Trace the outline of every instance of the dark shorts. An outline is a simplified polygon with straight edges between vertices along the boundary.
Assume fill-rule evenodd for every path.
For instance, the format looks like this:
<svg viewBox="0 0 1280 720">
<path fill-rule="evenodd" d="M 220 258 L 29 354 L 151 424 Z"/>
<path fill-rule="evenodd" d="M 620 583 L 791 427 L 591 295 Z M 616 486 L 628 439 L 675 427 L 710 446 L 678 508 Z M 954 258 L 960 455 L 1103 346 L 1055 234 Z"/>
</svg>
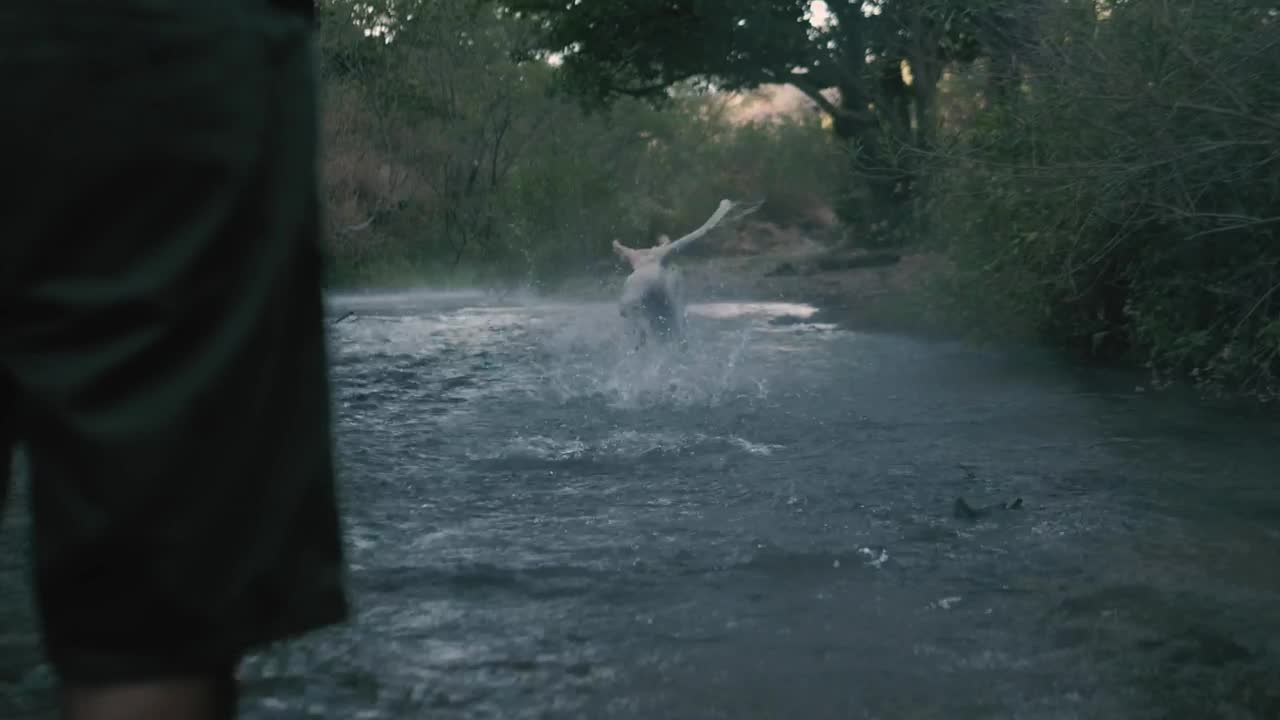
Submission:
<svg viewBox="0 0 1280 720">
<path fill-rule="evenodd" d="M 0 8 L 0 84 L 6 95 L 0 119 L 0 152 L 6 176 L 0 209 L 0 507 L 14 446 L 26 449 L 31 487 L 35 583 L 46 653 L 63 680 L 70 683 L 126 682 L 228 666 L 253 648 L 345 619 L 344 566 L 330 443 L 330 412 L 318 239 L 317 110 L 311 23 L 305 15 L 259 0 L 42 0 Z"/>
</svg>

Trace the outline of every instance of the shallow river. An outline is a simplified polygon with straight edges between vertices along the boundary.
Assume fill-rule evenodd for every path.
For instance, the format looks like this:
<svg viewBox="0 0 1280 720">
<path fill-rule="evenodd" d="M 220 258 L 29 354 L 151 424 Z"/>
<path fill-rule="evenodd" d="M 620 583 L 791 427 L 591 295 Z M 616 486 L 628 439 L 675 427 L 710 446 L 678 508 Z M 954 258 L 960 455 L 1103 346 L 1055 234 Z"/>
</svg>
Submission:
<svg viewBox="0 0 1280 720">
<path fill-rule="evenodd" d="M 1197 406 L 1184 398 L 1140 392 L 1131 376 L 1067 370 L 1033 351 L 999 352 L 807 325 L 805 306 L 715 303 L 694 306 L 688 351 L 627 353 L 613 305 L 490 301 L 477 294 L 346 295 L 332 299 L 334 343 L 337 427 L 356 619 L 351 623 L 254 656 L 244 666 L 246 718 L 625 718 L 634 720 L 892 718 L 1280 718 L 1280 424 Z M 49 672 L 37 664 L 23 577 L 23 518 L 11 512 L 0 537 L 0 672 L 0 718 L 47 716 Z M 957 497 L 980 510 L 976 518 L 954 510 Z"/>
</svg>

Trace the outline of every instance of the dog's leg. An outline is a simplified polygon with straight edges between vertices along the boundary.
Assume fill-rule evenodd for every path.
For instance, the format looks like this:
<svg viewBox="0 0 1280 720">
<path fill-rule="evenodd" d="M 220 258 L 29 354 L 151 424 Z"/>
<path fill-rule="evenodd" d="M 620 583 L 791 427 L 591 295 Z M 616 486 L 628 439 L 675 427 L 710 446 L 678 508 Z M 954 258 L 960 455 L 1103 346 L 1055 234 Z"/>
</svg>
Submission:
<svg viewBox="0 0 1280 720">
<path fill-rule="evenodd" d="M 644 318 L 641 310 L 630 304 L 624 304 L 619 307 L 619 312 L 624 324 L 624 335 L 633 352 L 639 352 L 646 343 L 647 339 L 644 326 Z"/>
</svg>

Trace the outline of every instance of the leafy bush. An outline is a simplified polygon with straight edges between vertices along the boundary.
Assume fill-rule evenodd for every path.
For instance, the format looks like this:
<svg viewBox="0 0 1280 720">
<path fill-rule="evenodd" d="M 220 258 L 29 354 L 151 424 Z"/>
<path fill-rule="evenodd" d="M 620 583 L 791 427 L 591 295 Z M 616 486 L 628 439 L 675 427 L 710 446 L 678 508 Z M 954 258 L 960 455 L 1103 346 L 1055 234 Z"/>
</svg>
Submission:
<svg viewBox="0 0 1280 720">
<path fill-rule="evenodd" d="M 1145 362 L 1160 382 L 1187 375 L 1206 388 L 1240 388 L 1264 396 L 1275 395 L 1280 379 L 1280 95 L 1280 16 L 1262 3 L 1237 0 L 1212 5 L 1172 0 L 1165 2 L 1115 2 L 1095 14 L 1092 3 L 1070 2 L 1045 17 L 1034 40 L 1024 47 L 1026 71 L 1019 92 L 1002 104 L 981 109 L 951 139 L 950 151 L 935 169 L 934 220 L 946 233 L 965 274 L 962 285 L 980 291 L 984 311 L 1025 318 L 1040 335 L 1088 357 L 1106 360 L 1129 357 Z"/>
</svg>

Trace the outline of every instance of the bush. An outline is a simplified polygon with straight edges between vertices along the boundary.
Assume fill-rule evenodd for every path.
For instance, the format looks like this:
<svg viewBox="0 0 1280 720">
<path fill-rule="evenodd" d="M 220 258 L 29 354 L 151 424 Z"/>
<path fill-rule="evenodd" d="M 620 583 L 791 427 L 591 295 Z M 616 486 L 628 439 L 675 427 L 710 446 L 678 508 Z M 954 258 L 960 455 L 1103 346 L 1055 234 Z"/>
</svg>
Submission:
<svg viewBox="0 0 1280 720">
<path fill-rule="evenodd" d="M 1043 337 L 1100 361 L 1134 357 L 1148 365 L 1159 382 L 1187 376 L 1208 389 L 1238 388 L 1264 396 L 1275 395 L 1280 379 L 1280 90 L 1280 52 L 1275 51 L 1280 18 L 1261 4 L 1239 0 L 1210 6 L 1187 1 L 1113 3 L 1108 11 L 1095 16 L 1091 3 L 1070 2 L 1044 17 L 1035 42 L 1026 45 L 1023 87 L 1008 102 L 981 110 L 952 140 L 951 151 L 936 170 L 933 218 L 946 229 L 966 287 L 981 288 L 984 307 L 1023 318 Z"/>
</svg>

